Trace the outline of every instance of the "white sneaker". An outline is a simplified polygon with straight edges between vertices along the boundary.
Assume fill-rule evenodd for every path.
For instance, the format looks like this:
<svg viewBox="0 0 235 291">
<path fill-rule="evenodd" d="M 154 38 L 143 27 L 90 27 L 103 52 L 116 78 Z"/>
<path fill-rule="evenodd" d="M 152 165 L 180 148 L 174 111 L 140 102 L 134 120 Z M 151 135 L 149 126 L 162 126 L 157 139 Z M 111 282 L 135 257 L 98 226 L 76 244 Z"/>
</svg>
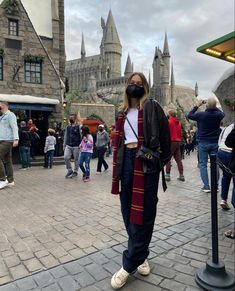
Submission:
<svg viewBox="0 0 235 291">
<path fill-rule="evenodd" d="M 14 180 L 13 182 L 8 182 L 7 187 L 11 187 L 15 186 Z"/>
<path fill-rule="evenodd" d="M 7 185 L 8 187 L 8 181 L 6 180 L 4 181 L 0 181 L 0 189 L 2 189 L 6 187 Z"/>
<path fill-rule="evenodd" d="M 138 273 L 144 276 L 146 276 L 150 274 L 150 267 L 147 259 L 145 259 L 144 263 L 140 265 L 137 269 Z"/>
<path fill-rule="evenodd" d="M 130 273 L 126 272 L 123 268 L 123 266 L 121 269 L 114 274 L 111 280 L 111 286 L 115 289 L 119 289 L 124 286 L 127 281 L 127 280 L 130 275 Z"/>
</svg>

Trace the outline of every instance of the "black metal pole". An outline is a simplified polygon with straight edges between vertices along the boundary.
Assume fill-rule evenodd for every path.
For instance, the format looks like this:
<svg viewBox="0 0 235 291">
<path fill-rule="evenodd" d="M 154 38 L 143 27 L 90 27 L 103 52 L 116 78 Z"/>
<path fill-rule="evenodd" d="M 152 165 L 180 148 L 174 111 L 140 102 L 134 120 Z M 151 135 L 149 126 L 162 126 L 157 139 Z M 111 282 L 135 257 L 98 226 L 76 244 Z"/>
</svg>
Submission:
<svg viewBox="0 0 235 291">
<path fill-rule="evenodd" d="M 217 163 L 216 156 L 217 155 L 214 154 L 210 155 L 210 160 L 211 180 L 211 217 L 212 237 L 212 262 L 216 264 L 218 264 L 219 260 L 218 251 L 218 222 L 217 203 Z"/>
<path fill-rule="evenodd" d="M 195 279 L 197 284 L 205 290 L 222 291 L 235 291 L 235 283 L 234 276 L 230 273 L 226 271 L 225 266 L 223 262 L 219 260 L 218 243 L 218 224 L 217 201 L 217 171 L 218 173 L 217 166 L 217 159 L 215 154 L 211 155 L 210 154 L 211 172 L 211 215 L 212 237 L 212 259 L 207 260 L 206 266 L 198 270 L 195 275 Z"/>
</svg>

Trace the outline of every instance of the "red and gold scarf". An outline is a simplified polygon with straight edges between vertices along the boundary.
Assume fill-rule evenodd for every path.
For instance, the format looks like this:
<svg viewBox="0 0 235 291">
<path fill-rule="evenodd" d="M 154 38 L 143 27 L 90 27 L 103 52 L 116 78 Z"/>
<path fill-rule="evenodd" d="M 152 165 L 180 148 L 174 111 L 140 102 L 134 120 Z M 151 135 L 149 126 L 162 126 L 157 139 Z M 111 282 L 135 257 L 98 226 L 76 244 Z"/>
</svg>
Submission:
<svg viewBox="0 0 235 291">
<path fill-rule="evenodd" d="M 134 166 L 134 176 L 133 183 L 132 200 L 130 216 L 130 223 L 135 224 L 143 225 L 144 198 L 144 179 L 143 164 L 140 159 L 136 158 Z M 126 114 L 124 113 L 120 113 L 117 120 L 116 125 L 116 129 L 113 148 L 113 168 L 112 187 L 111 194 L 119 194 L 119 180 L 115 177 L 116 169 L 117 151 L 122 139 L 124 132 L 124 125 Z M 142 145 L 144 141 L 143 128 L 143 110 L 138 110 L 138 149 Z"/>
</svg>

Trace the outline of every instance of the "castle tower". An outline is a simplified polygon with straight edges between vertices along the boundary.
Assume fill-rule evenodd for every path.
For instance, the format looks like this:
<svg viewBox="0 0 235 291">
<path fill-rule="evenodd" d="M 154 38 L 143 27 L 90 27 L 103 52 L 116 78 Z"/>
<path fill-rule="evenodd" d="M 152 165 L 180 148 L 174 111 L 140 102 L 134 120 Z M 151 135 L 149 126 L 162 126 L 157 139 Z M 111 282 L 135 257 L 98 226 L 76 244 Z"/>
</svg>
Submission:
<svg viewBox="0 0 235 291">
<path fill-rule="evenodd" d="M 124 77 L 128 77 L 133 73 L 133 69 L 130 57 L 129 53 L 128 55 L 126 65 L 124 75 L 126 76 Z"/>
<path fill-rule="evenodd" d="M 156 46 L 155 51 L 154 58 L 152 66 L 153 68 L 153 84 L 156 88 L 156 86 L 160 86 L 161 82 L 161 66 L 163 66 L 162 58 L 160 49 L 157 47 Z"/>
<path fill-rule="evenodd" d="M 111 10 L 110 9 L 108 16 L 107 21 L 104 28 L 103 29 L 103 37 L 101 45 L 103 45 L 104 55 L 104 65 L 106 69 L 105 75 L 106 79 L 112 78 L 116 78 L 121 76 L 121 63 L 122 47 L 119 38 L 118 34 L 114 20 Z M 104 25 L 104 23 L 101 24 Z"/>
<path fill-rule="evenodd" d="M 171 88 L 171 102 L 174 103 L 175 101 L 175 91 L 174 93 L 175 89 L 175 83 L 174 74 L 173 63 L 172 61 L 171 72 L 171 82 L 170 80 Z"/>
<path fill-rule="evenodd" d="M 164 68 L 162 78 L 162 83 L 167 84 L 169 84 L 170 68 L 170 55 L 169 51 L 168 40 L 167 33 L 165 33 L 164 47 L 163 50 L 162 58 L 165 65 Z"/>
<path fill-rule="evenodd" d="M 82 32 L 82 36 L 81 51 L 81 60 L 84 61 L 85 59 L 86 54 L 85 47 L 84 36 Z"/>
</svg>

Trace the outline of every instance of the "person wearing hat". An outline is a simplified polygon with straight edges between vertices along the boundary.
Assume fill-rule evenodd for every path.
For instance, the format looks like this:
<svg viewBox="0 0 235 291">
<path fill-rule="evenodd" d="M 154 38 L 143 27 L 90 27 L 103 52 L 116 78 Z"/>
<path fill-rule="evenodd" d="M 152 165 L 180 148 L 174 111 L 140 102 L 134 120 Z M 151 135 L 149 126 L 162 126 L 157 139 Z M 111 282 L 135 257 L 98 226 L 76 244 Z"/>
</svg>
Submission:
<svg viewBox="0 0 235 291">
<path fill-rule="evenodd" d="M 103 124 L 98 125 L 98 129 L 96 139 L 96 144 L 98 160 L 97 167 L 97 173 L 95 174 L 101 174 L 102 164 L 104 167 L 105 172 L 108 168 L 108 165 L 104 158 L 108 147 L 109 139 L 108 133 L 106 131 Z"/>
<path fill-rule="evenodd" d="M 53 164 L 54 150 L 55 152 L 56 139 L 54 135 L 55 134 L 55 130 L 51 128 L 49 128 L 48 131 L 48 136 L 46 137 L 44 151 L 45 156 L 44 157 L 44 168 L 52 168 Z"/>
</svg>

